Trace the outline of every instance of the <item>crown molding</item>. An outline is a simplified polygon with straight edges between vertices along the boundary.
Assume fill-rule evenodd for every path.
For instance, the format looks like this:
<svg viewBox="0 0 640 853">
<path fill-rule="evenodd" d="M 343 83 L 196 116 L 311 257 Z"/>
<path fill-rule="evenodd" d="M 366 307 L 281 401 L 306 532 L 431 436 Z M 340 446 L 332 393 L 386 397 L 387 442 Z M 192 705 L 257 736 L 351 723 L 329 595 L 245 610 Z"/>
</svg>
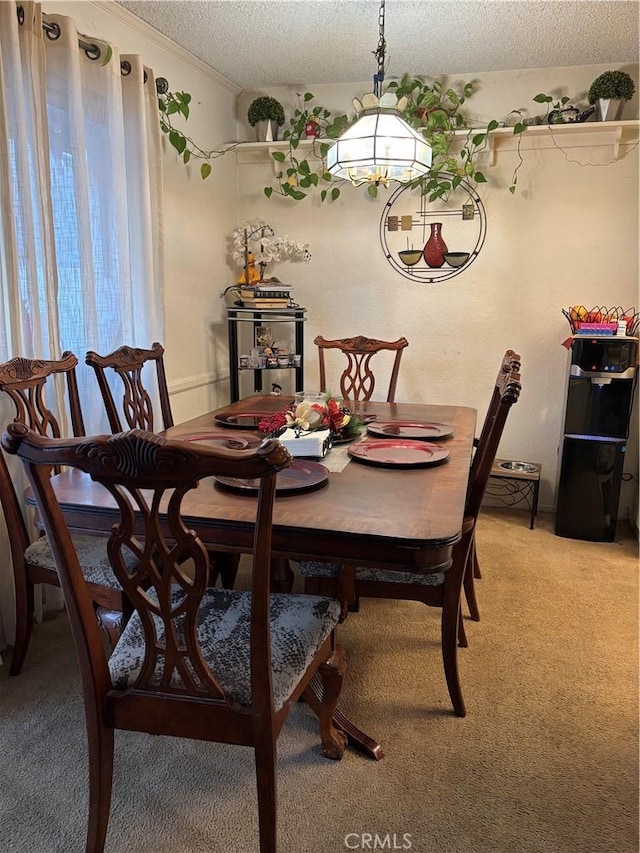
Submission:
<svg viewBox="0 0 640 853">
<path fill-rule="evenodd" d="M 242 91 L 242 87 L 237 85 L 195 56 L 136 16 L 113 0 L 88 0 L 90 5 L 109 15 L 130 29 L 134 30 L 144 37 L 156 43 L 160 48 L 174 55 L 176 59 L 190 66 L 196 71 L 208 77 L 232 94 L 237 95 Z M 161 70 L 156 73 L 162 74 Z"/>
</svg>

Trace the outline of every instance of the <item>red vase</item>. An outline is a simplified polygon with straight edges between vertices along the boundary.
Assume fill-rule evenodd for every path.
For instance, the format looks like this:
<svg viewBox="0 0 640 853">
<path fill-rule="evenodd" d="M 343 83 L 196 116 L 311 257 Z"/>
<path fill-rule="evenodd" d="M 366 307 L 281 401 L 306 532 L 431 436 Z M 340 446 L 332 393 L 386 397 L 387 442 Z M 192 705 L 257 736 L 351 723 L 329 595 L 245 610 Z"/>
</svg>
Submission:
<svg viewBox="0 0 640 853">
<path fill-rule="evenodd" d="M 448 250 L 447 246 L 442 236 L 441 231 L 442 223 L 435 222 L 430 225 L 431 229 L 431 233 L 429 238 L 424 247 L 423 254 L 425 262 L 429 267 L 436 268 L 442 267 L 444 260 L 444 255 Z"/>
</svg>

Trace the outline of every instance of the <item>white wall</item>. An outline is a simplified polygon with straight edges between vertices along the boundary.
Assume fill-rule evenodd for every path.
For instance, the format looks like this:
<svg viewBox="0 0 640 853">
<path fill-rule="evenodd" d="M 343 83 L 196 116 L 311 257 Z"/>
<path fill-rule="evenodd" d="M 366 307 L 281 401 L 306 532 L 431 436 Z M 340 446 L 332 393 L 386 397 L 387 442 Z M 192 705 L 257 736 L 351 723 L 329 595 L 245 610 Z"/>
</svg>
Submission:
<svg viewBox="0 0 640 853">
<path fill-rule="evenodd" d="M 495 167 L 485 166 L 490 183 L 479 190 L 487 215 L 487 236 L 479 257 L 463 273 L 441 284 L 415 284 L 391 268 L 382 251 L 378 230 L 385 203 L 393 189 L 381 190 L 379 200 L 369 199 L 362 188 L 345 187 L 338 202 L 321 205 L 317 197 L 298 202 L 263 195 L 262 188 L 273 181 L 273 169 L 266 156 L 260 164 L 239 156 L 240 220 L 263 215 L 278 232 L 311 244 L 311 264 L 283 264 L 270 270 L 296 285 L 296 297 L 308 310 L 305 384 L 311 389 L 317 382 L 317 361 L 312 342 L 317 333 L 330 338 L 359 334 L 390 339 L 405 335 L 411 344 L 404 354 L 397 399 L 476 406 L 482 420 L 502 353 L 510 346 L 523 357 L 523 394 L 509 418 L 499 455 L 543 463 L 540 507 L 551 510 L 556 481 L 569 353 L 561 346 L 570 329 L 560 310 L 573 304 L 638 307 L 638 150 L 624 147 L 625 157 L 613 163 L 611 146 L 526 150 L 515 197 L 506 190 L 517 159 L 514 151 L 500 151 Z M 470 114 L 506 120 L 510 108 L 531 105 L 531 115 L 540 111 L 530 99 L 540 91 L 578 96 L 607 65 L 466 76 L 481 79 L 479 94 L 468 103 Z M 319 104 L 349 112 L 349 98 L 367 91 L 367 83 L 335 87 L 307 85 Z M 277 89 L 268 91 L 283 102 L 288 116 L 296 101 L 294 90 Z M 623 513 L 632 503 L 634 483 L 625 485 Z M 627 470 L 637 470 L 636 448 L 630 448 Z M 637 96 L 627 105 L 625 117 L 637 116 Z M 248 104 L 257 93 L 243 92 L 239 103 Z"/>
</svg>

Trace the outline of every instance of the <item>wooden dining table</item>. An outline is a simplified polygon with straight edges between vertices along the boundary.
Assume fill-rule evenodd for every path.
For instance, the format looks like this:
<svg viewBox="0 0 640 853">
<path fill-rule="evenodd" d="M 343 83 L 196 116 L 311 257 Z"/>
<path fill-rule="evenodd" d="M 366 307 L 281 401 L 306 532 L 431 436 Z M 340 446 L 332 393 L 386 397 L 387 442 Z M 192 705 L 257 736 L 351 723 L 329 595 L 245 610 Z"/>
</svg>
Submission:
<svg viewBox="0 0 640 853">
<path fill-rule="evenodd" d="M 451 564 L 453 546 L 460 539 L 476 421 L 476 410 L 464 406 L 374 402 L 359 402 L 351 405 L 364 418 L 375 417 L 373 424 L 391 422 L 449 424 L 451 434 L 438 439 L 438 445 L 449 453 L 440 463 L 405 467 L 365 464 L 347 456 L 341 471 L 332 471 L 320 488 L 277 494 L 273 514 L 272 549 L 275 565 L 288 567 L 288 561 L 307 559 L 428 573 L 446 570 Z M 226 489 L 207 479 L 188 495 L 183 504 L 185 524 L 195 529 L 209 550 L 219 551 L 222 559 L 251 551 L 256 502 L 255 494 Z M 74 469 L 53 477 L 55 491 L 70 529 L 86 532 L 109 532 L 118 512 L 110 495 L 84 473 Z M 230 440 L 257 433 L 228 425 L 260 414 L 278 412 L 292 403 L 291 396 L 253 395 L 175 426 L 163 434 L 172 439 L 205 440 L 211 433 L 228 435 Z M 378 745 L 342 718 L 338 723 L 346 729 L 351 741 L 375 758 L 382 756 Z M 272 579 L 274 589 L 287 589 L 291 578 L 281 575 Z M 357 441 L 372 441 L 365 431 Z"/>
</svg>

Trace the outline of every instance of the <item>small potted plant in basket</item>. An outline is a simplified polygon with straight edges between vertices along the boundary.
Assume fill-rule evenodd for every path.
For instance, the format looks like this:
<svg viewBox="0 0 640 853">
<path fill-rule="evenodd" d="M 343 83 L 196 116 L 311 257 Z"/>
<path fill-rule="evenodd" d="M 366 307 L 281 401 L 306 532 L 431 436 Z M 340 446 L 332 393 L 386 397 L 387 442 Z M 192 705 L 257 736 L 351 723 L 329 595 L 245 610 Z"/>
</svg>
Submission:
<svg viewBox="0 0 640 853">
<path fill-rule="evenodd" d="M 247 116 L 249 124 L 256 128 L 256 137 L 257 141 L 275 141 L 278 137 L 278 128 L 284 124 L 285 119 L 284 110 L 280 102 L 270 96 L 260 96 L 251 103 L 248 109 Z"/>
<path fill-rule="evenodd" d="M 606 71 L 594 80 L 588 92 L 588 99 L 590 103 L 596 105 L 596 117 L 597 121 L 619 120 L 622 114 L 624 103 L 632 98 L 635 92 L 635 83 L 629 74 L 623 71 L 616 70 L 614 71 Z"/>
</svg>

